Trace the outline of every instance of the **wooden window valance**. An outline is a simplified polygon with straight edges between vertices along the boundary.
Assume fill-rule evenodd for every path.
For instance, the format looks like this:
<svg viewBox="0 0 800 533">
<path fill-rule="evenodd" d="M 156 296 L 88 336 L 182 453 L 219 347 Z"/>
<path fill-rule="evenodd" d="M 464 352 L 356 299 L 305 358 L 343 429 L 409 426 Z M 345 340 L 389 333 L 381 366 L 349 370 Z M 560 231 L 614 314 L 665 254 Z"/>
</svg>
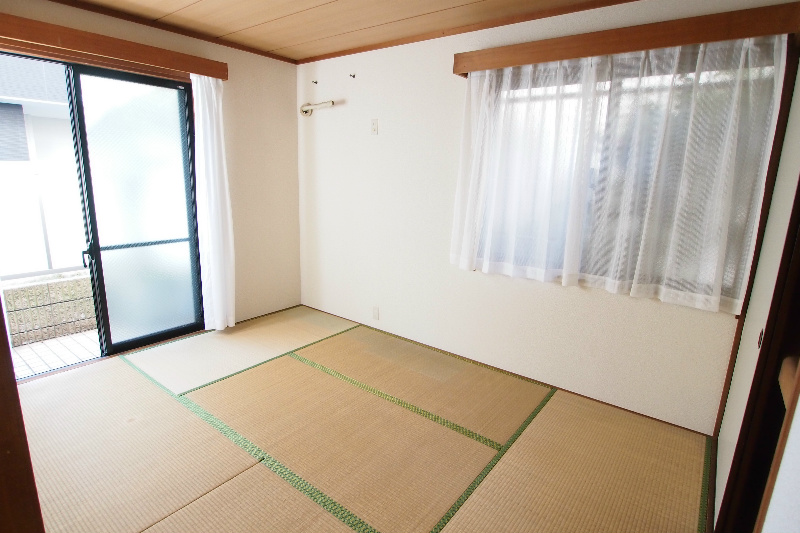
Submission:
<svg viewBox="0 0 800 533">
<path fill-rule="evenodd" d="M 227 80 L 229 67 L 224 63 L 160 48 L 43 22 L 0 13 L 0 51 L 10 52 L 72 63 L 94 66 L 187 82 L 191 73 Z"/>
<path fill-rule="evenodd" d="M 711 42 L 781 34 L 792 34 L 800 31 L 800 2 L 790 3 L 642 25 L 557 38 L 456 54 L 454 60 L 453 72 L 464 77 L 470 72 L 581 58 Z"/>
</svg>

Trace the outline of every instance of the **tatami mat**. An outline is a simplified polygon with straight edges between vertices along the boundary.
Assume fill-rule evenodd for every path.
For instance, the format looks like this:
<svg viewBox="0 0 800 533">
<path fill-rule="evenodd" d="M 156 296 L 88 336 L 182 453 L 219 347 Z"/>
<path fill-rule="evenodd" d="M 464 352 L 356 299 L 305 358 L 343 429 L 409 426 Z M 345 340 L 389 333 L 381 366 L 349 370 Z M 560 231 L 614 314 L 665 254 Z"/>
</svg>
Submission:
<svg viewBox="0 0 800 533">
<path fill-rule="evenodd" d="M 559 390 L 445 527 L 443 533 L 545 533 L 549 532 L 592 533 L 673 533 L 697 531 L 700 511 L 706 437 Z"/>
<path fill-rule="evenodd" d="M 353 327 L 355 323 L 332 315 L 301 306 L 237 324 L 235 327 L 194 336 L 128 355 L 129 360 L 170 390 L 179 394 L 250 367 L 277 356 Z"/>
<path fill-rule="evenodd" d="M 298 351 L 299 355 L 425 410 L 429 411 L 501 444 L 505 443 L 525 419 L 549 392 L 550 388 L 495 370 L 365 327 L 360 327 Z"/>
<path fill-rule="evenodd" d="M 347 533 L 353 533 L 350 528 L 320 507 L 261 464 L 257 464 L 249 469 L 148 529 L 146 533 Z"/>
<path fill-rule="evenodd" d="M 138 373 L 118 357 L 19 385 L 19 391 L 42 511 L 48 533 L 117 533 L 138 532 L 152 525 L 255 464 L 255 460 Z"/>
<path fill-rule="evenodd" d="M 188 397 L 381 533 L 428 533 L 493 457 L 495 450 L 289 357 L 283 357 L 190 393 Z"/>
</svg>

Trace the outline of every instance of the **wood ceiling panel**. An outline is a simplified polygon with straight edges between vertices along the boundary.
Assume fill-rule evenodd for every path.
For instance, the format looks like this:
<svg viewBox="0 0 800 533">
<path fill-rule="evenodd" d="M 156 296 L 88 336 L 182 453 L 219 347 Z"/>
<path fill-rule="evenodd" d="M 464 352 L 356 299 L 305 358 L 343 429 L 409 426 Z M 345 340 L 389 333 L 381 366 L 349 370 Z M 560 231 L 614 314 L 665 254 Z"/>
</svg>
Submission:
<svg viewBox="0 0 800 533">
<path fill-rule="evenodd" d="M 56 2 L 195 37 L 289 62 L 315 60 L 461 33 L 637 0 L 50 0 Z"/>
<path fill-rule="evenodd" d="M 340 0 L 225 36 L 226 40 L 265 50 L 283 48 L 348 32 L 357 31 L 367 27 L 390 23 L 400 19 L 406 19 L 432 12 L 469 4 L 472 0 L 405 0 L 401 2 L 379 2 L 375 0 Z M 513 0 L 518 4 L 530 4 L 530 0 Z M 480 1 L 472 3 L 485 3 Z"/>
<path fill-rule="evenodd" d="M 428 14 L 327 37 L 277 49 L 270 50 L 276 54 L 298 60 L 332 54 L 339 52 L 385 44 L 400 44 L 417 41 L 419 36 L 424 35 L 426 39 L 461 33 L 449 30 L 475 25 L 479 26 L 495 20 L 541 12 L 545 16 L 551 16 L 560 12 L 569 12 L 575 10 L 574 6 L 587 4 L 586 0 L 539 0 L 535 2 L 515 0 L 485 0 L 478 2 Z M 626 2 L 631 0 L 601 0 L 591 4 L 606 5 Z M 525 20 L 536 18 L 528 16 Z"/>
<path fill-rule="evenodd" d="M 161 19 L 160 22 L 171 24 L 203 33 L 213 37 L 218 37 L 290 15 L 336 1 L 337 0 L 200 0 Z"/>
<path fill-rule="evenodd" d="M 158 19 L 173 12 L 183 8 L 195 2 L 197 0 L 88 0 L 86 3 L 107 8 L 153 20 Z"/>
</svg>

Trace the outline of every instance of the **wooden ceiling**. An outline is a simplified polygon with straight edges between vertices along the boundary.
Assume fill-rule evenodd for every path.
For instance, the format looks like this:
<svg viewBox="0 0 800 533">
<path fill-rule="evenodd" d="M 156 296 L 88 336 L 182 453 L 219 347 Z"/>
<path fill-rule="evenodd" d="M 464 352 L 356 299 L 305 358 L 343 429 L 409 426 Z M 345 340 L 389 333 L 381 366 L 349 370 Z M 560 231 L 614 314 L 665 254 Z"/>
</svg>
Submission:
<svg viewBox="0 0 800 533">
<path fill-rule="evenodd" d="M 627 2 L 632 0 L 50 0 L 57 2 L 196 37 L 294 63 L 302 63 L 374 49 L 578 11 Z"/>
</svg>

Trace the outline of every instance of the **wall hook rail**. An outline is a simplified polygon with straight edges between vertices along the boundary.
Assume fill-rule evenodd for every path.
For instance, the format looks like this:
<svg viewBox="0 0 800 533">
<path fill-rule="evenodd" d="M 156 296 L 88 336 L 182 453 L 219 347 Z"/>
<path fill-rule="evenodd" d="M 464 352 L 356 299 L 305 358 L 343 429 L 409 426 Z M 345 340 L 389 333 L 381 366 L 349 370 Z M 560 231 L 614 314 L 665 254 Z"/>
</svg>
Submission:
<svg viewBox="0 0 800 533">
<path fill-rule="evenodd" d="M 300 107 L 300 111 L 301 115 L 306 116 L 310 116 L 314 110 L 326 107 L 330 107 L 334 106 L 334 101 L 326 101 L 315 104 L 308 103 L 304 104 Z"/>
</svg>

